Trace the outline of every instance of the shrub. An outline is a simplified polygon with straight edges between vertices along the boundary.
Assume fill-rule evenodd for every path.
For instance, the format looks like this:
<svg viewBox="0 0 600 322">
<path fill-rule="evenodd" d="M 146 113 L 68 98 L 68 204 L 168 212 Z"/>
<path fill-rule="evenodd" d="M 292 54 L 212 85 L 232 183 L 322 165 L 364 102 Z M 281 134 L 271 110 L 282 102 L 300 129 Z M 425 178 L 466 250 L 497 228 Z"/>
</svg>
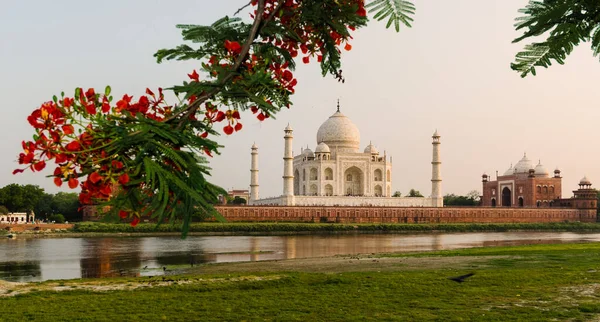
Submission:
<svg viewBox="0 0 600 322">
<path fill-rule="evenodd" d="M 65 221 L 65 217 L 61 214 L 54 214 L 49 216 L 49 220 L 54 222 L 57 223 L 64 223 Z"/>
</svg>

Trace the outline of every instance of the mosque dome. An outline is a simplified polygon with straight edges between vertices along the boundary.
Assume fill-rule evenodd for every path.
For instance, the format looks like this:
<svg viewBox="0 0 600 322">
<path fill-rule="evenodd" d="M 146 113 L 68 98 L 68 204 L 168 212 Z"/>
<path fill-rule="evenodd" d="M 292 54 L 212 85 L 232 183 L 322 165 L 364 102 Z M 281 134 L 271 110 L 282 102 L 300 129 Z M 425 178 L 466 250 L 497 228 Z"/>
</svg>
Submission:
<svg viewBox="0 0 600 322">
<path fill-rule="evenodd" d="M 364 153 L 371 154 L 379 154 L 379 152 L 377 148 L 371 143 L 364 149 Z"/>
<path fill-rule="evenodd" d="M 506 170 L 503 175 L 510 175 L 514 174 L 514 169 L 512 163 L 511 164 L 509 168 L 509 169 Z"/>
<path fill-rule="evenodd" d="M 532 161 L 527 158 L 526 154 L 524 154 L 523 158 L 515 165 L 514 170 L 515 173 L 528 173 L 529 170 L 534 168 Z"/>
<path fill-rule="evenodd" d="M 537 166 L 535 168 L 535 175 L 537 176 L 541 176 L 548 177 L 549 173 L 545 167 L 541 164 L 541 161 L 539 161 Z"/>
<path fill-rule="evenodd" d="M 318 144 L 315 151 L 317 153 L 330 153 L 330 149 L 328 145 L 323 142 L 322 142 Z"/>
<path fill-rule="evenodd" d="M 311 158 L 315 156 L 312 150 L 310 150 L 307 146 L 307 148 L 303 150 L 303 156 L 308 157 L 306 158 Z"/>
<path fill-rule="evenodd" d="M 592 184 L 590 180 L 585 176 L 580 180 L 579 185 L 590 185 Z"/>
<path fill-rule="evenodd" d="M 319 128 L 317 134 L 317 142 L 321 143 L 322 142 L 330 147 L 334 147 L 336 151 L 345 152 L 358 152 L 360 144 L 360 132 L 350 119 L 341 113 L 338 107 L 338 111 L 328 118 Z"/>
</svg>

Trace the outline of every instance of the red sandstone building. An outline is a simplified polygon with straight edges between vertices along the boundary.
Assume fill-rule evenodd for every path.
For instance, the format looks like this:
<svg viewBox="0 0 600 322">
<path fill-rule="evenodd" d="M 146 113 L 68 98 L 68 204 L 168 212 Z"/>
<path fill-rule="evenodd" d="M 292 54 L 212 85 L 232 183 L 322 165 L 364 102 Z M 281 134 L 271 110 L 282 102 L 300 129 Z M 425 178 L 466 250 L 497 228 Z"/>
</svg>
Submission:
<svg viewBox="0 0 600 322">
<path fill-rule="evenodd" d="M 482 175 L 483 188 L 482 205 L 489 207 L 526 207 L 545 208 L 549 207 L 586 208 L 596 208 L 597 204 L 596 195 L 596 190 L 591 188 L 591 184 L 587 178 L 583 178 L 579 185 L 579 189 L 574 192 L 574 197 L 570 199 L 561 199 L 562 183 L 562 179 L 560 170 L 556 169 L 552 177 L 540 162 L 534 167 L 532 162 L 524 155 L 522 159 L 513 167 L 512 165 L 503 175 L 497 177 L 497 181 L 489 181 L 490 177 L 486 174 Z"/>
</svg>

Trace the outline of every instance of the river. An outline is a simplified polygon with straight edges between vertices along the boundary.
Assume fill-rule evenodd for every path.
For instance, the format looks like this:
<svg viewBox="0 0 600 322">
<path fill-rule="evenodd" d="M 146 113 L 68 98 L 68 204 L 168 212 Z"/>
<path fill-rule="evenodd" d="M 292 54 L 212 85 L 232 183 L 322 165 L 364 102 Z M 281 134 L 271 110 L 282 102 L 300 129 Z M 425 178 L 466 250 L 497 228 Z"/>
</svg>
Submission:
<svg viewBox="0 0 600 322">
<path fill-rule="evenodd" d="M 543 243 L 600 242 L 600 233 L 541 232 L 517 232 L 483 233 L 378 234 L 307 235 L 293 236 L 189 236 L 185 241 L 176 236 L 147 237 L 33 238 L 0 239 L 0 280 L 24 282 L 64 279 L 127 276 L 144 276 L 168 274 L 195 265 L 209 263 L 272 260 L 333 256 L 337 255 L 424 251 L 453 249 L 488 246 L 515 245 Z"/>
</svg>

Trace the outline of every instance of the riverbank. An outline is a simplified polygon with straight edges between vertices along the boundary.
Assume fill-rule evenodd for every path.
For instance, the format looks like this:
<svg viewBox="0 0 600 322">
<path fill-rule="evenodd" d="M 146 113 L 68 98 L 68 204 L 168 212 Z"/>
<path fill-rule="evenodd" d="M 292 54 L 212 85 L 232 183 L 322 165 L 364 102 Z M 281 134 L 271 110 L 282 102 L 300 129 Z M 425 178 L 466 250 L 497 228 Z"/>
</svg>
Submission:
<svg viewBox="0 0 600 322">
<path fill-rule="evenodd" d="M 600 305 L 597 300 L 600 295 L 600 243 L 537 245 L 513 247 L 484 248 L 411 254 L 341 256 L 315 259 L 203 265 L 186 270 L 184 274 L 172 276 L 54 281 L 38 283 L 0 283 L 0 305 L 11 310 L 0 310 L 0 320 L 15 321 L 26 319 L 45 321 L 86 319 L 95 321 L 128 320 L 282 320 L 291 321 L 440 320 L 597 320 L 600 316 Z M 461 284 L 447 278 L 474 273 Z"/>
<path fill-rule="evenodd" d="M 600 223 L 565 222 L 561 223 L 482 223 L 450 224 L 348 224 L 326 223 L 224 223 L 207 222 L 203 223 L 191 223 L 188 235 L 192 236 L 245 235 L 296 235 L 319 234 L 345 234 L 362 233 L 366 234 L 381 233 L 423 233 L 438 232 L 442 233 L 455 232 L 499 232 L 522 231 L 553 231 L 576 232 L 600 232 Z M 17 229 L 13 226 L 11 231 L 18 231 L 18 236 L 22 238 L 72 237 L 110 237 L 181 236 L 182 224 L 164 224 L 142 223 L 133 228 L 129 224 L 123 223 L 82 222 L 66 225 L 46 224 Z M 6 234 L 6 230 L 2 229 L 0 234 Z"/>
</svg>

